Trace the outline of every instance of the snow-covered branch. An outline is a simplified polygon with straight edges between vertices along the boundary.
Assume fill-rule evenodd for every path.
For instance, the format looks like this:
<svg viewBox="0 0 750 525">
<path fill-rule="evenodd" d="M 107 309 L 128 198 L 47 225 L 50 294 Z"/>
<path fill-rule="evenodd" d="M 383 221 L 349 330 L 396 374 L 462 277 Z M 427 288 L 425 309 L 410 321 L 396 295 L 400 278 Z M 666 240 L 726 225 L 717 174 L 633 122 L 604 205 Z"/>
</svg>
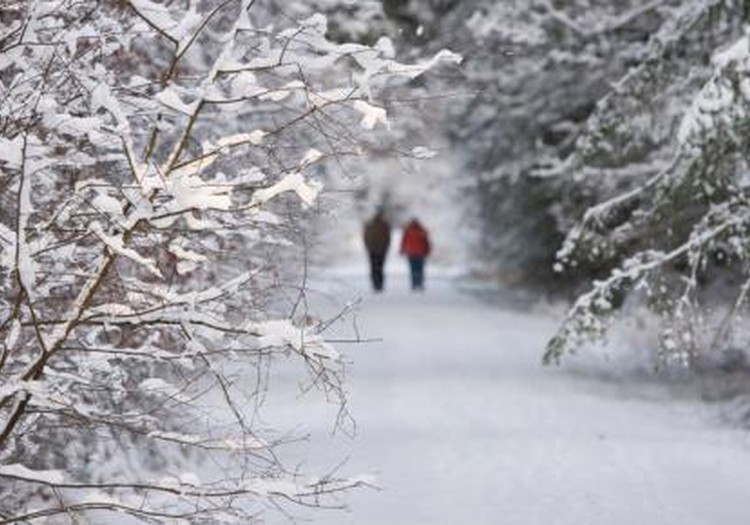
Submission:
<svg viewBox="0 0 750 525">
<path fill-rule="evenodd" d="M 706 299 L 705 288 L 716 261 L 728 275 L 738 271 L 744 283 L 747 279 L 746 271 L 749 252 L 746 159 L 750 146 L 747 133 L 750 119 L 750 43 L 747 34 L 726 42 L 738 29 L 731 4 L 709 1 L 689 3 L 674 10 L 675 19 L 663 27 L 664 36 L 652 45 L 653 57 L 624 78 L 600 104 L 572 164 L 583 170 L 591 160 L 606 166 L 606 162 L 625 163 L 628 156 L 647 155 L 658 163 L 671 159 L 651 177 L 633 177 L 629 189 L 609 192 L 612 197 L 587 209 L 582 220 L 571 229 L 559 254 L 558 270 L 575 268 L 579 262 L 615 266 L 608 278 L 594 283 L 592 290 L 578 298 L 555 338 L 550 343 L 544 360 L 557 362 L 565 352 L 571 352 L 590 339 L 604 337 L 619 306 L 634 288 L 643 290 L 648 302 L 663 319 L 660 359 L 694 365 L 701 350 L 713 349 L 729 328 L 725 322 L 715 337 L 697 334 L 696 325 Z M 704 33 L 716 32 L 720 44 L 707 68 L 701 57 L 679 58 L 684 62 L 697 62 L 689 74 L 703 83 L 689 83 L 675 73 L 689 68 L 682 63 L 676 65 L 669 49 L 703 38 Z M 622 124 L 622 117 L 629 112 L 642 112 L 649 103 L 664 113 L 649 111 L 654 122 L 658 117 L 670 124 L 642 130 Z M 645 144 L 642 151 L 619 152 L 616 146 L 631 147 L 635 136 Z M 660 105 L 666 89 L 676 94 L 665 107 Z M 728 302 L 736 305 L 745 302 L 743 290 Z M 727 24 L 713 23 L 726 16 Z M 729 317 L 735 317 L 736 307 L 731 307 Z M 655 81 L 665 86 L 656 90 Z M 666 78 L 657 74 L 668 70 Z M 611 124 L 618 121 L 614 133 Z"/>
<path fill-rule="evenodd" d="M 398 64 L 385 40 L 374 46 L 329 41 L 324 16 L 295 21 L 279 18 L 277 26 L 255 25 L 253 0 L 214 0 L 187 4 L 149 0 L 103 3 L 93 12 L 86 2 L 28 2 L 1 37 L 0 76 L 0 171 L 0 199 L 0 509 L 0 523 L 25 522 L 63 514 L 74 521 L 91 511 L 124 512 L 140 522 L 183 520 L 217 523 L 253 523 L 264 506 L 288 503 L 325 507 L 330 494 L 362 484 L 329 476 L 306 481 L 288 471 L 276 451 L 285 439 L 261 425 L 258 414 L 268 383 L 262 369 L 281 359 L 300 362 L 303 382 L 339 404 L 340 425 L 348 417 L 341 357 L 306 314 L 281 309 L 281 283 L 297 270 L 286 261 L 297 255 L 292 237 L 299 218 L 310 214 L 323 187 L 320 175 L 328 160 L 364 153 L 390 121 L 378 96 L 392 84 L 404 85 L 431 68 L 458 58 L 446 51 L 419 65 Z M 157 472 L 199 470 L 208 454 L 228 469 L 208 479 L 152 481 Z"/>
</svg>

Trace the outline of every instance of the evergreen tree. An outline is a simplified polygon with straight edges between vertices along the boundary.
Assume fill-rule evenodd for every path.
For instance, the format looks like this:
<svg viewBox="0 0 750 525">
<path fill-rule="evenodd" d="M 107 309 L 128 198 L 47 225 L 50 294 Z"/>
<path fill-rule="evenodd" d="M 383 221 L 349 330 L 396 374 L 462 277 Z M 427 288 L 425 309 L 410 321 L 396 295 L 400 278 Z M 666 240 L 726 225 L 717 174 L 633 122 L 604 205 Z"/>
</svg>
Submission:
<svg viewBox="0 0 750 525">
<path fill-rule="evenodd" d="M 603 337 L 626 296 L 635 290 L 641 290 L 648 305 L 663 317 L 661 359 L 696 365 L 700 350 L 724 344 L 732 320 L 744 303 L 747 290 L 747 199 L 746 164 L 748 152 L 748 38 L 741 33 L 749 14 L 747 1 L 696 1 L 674 7 L 670 17 L 649 41 L 647 60 L 629 72 L 598 105 L 573 153 L 559 165 L 561 194 L 569 197 L 560 210 L 567 225 L 585 200 L 597 201 L 571 229 L 559 254 L 559 269 L 596 266 L 609 272 L 577 301 L 557 336 L 551 341 L 545 360 L 554 361 L 591 338 Z M 702 321 L 706 306 L 713 295 L 709 285 L 717 274 L 741 284 L 731 299 L 723 289 L 718 298 L 733 304 L 725 321 L 711 331 Z M 571 182 L 577 187 L 565 193 Z"/>
</svg>

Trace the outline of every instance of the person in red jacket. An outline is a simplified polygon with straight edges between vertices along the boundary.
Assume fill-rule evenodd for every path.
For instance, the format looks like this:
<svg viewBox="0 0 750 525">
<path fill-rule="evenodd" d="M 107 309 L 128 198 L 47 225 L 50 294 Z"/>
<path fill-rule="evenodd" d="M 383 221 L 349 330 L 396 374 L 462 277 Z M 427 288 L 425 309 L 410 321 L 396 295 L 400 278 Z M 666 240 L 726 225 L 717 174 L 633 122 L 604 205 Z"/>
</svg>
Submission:
<svg viewBox="0 0 750 525">
<path fill-rule="evenodd" d="M 424 290 L 424 271 L 425 259 L 429 256 L 431 249 L 428 233 L 417 219 L 413 218 L 406 227 L 403 234 L 400 251 L 404 255 L 408 258 L 410 267 L 411 282 L 412 290 Z"/>
</svg>

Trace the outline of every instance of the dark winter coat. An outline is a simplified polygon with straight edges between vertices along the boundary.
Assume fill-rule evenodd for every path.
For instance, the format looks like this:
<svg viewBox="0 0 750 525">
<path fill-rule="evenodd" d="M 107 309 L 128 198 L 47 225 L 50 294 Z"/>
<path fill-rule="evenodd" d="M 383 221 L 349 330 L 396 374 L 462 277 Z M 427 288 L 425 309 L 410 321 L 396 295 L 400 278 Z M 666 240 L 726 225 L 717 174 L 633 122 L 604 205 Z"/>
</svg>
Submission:
<svg viewBox="0 0 750 525">
<path fill-rule="evenodd" d="M 418 221 L 411 221 L 405 230 L 402 239 L 400 252 L 408 257 L 426 257 L 430 254 L 431 248 L 428 235 L 426 231 Z"/>
<path fill-rule="evenodd" d="M 382 216 L 377 216 L 366 224 L 364 234 L 364 243 L 369 253 L 385 255 L 388 250 L 390 243 L 390 225 Z"/>
</svg>

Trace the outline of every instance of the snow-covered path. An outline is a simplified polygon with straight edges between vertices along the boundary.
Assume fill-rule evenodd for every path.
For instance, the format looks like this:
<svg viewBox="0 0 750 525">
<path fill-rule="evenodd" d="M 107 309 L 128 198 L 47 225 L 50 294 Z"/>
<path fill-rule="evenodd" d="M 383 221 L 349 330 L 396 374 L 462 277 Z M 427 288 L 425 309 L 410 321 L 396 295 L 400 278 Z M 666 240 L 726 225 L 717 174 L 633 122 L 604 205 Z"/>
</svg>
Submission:
<svg viewBox="0 0 750 525">
<path fill-rule="evenodd" d="M 750 514 L 750 435 L 718 425 L 711 409 L 690 395 L 677 395 L 661 385 L 611 383 L 539 364 L 541 351 L 556 322 L 543 315 L 488 305 L 467 294 L 456 291 L 450 281 L 435 283 L 423 296 L 394 286 L 380 297 L 367 294 L 357 322 L 362 337 L 382 337 L 382 342 L 344 347 L 352 363 L 349 381 L 352 408 L 358 424 L 357 437 L 329 436 L 331 414 L 314 402 L 303 408 L 316 427 L 304 427 L 318 437 L 299 453 L 311 455 L 307 466 L 332 466 L 347 456 L 342 474 L 375 473 L 382 490 L 361 490 L 345 497 L 351 512 L 313 513 L 314 523 L 365 525 L 516 525 L 634 525 L 747 525 Z M 293 418 L 301 408 L 297 405 L 288 415 Z"/>
</svg>

